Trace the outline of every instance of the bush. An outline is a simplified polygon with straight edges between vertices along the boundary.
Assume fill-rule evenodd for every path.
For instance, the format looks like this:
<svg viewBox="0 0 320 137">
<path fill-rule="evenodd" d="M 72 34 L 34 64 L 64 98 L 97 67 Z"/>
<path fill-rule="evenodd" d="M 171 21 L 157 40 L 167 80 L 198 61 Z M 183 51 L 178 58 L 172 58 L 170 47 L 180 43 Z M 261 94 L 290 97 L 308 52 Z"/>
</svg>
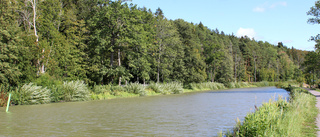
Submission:
<svg viewBox="0 0 320 137">
<path fill-rule="evenodd" d="M 148 88 L 152 89 L 154 92 L 158 93 L 165 94 L 163 89 L 163 87 L 164 89 L 163 84 L 156 83 L 152 83 L 148 85 Z"/>
<path fill-rule="evenodd" d="M 34 81 L 32 82 L 39 86 L 46 87 L 50 89 L 54 87 L 55 86 L 61 85 L 62 83 L 62 82 L 56 79 L 48 74 L 45 74 L 47 73 L 41 75 Z"/>
<path fill-rule="evenodd" d="M 85 85 L 83 81 L 73 81 L 69 82 L 64 82 L 62 86 L 61 84 L 61 88 L 58 89 L 62 91 L 57 91 L 62 94 L 63 94 L 63 100 L 66 101 L 85 101 L 90 100 L 90 92 L 86 84 Z"/>
<path fill-rule="evenodd" d="M 170 82 L 172 83 L 168 83 L 163 85 L 164 89 L 167 93 L 175 94 L 179 94 L 183 93 L 183 87 L 182 83 L 176 82 Z"/>
<path fill-rule="evenodd" d="M 30 84 L 26 84 L 21 87 L 19 87 L 15 90 L 13 91 L 12 95 L 13 103 L 16 104 L 21 105 L 38 104 L 43 104 L 50 103 L 50 90 L 41 86 L 34 85 L 33 83 L 28 83 Z"/>
<path fill-rule="evenodd" d="M 183 87 L 182 83 L 176 82 L 173 82 L 164 84 L 156 83 L 152 83 L 147 87 L 153 90 L 154 92 L 164 94 L 164 95 L 169 94 L 178 94 L 183 93 Z"/>
<path fill-rule="evenodd" d="M 106 93 L 111 91 L 110 87 L 112 86 L 109 85 L 96 85 L 92 88 L 92 92 L 96 94 Z"/>
<path fill-rule="evenodd" d="M 125 92 L 139 94 L 140 96 L 144 96 L 147 95 L 147 91 L 146 93 L 145 88 L 142 84 L 136 83 L 131 83 L 129 84 L 123 88 L 127 91 Z"/>
</svg>

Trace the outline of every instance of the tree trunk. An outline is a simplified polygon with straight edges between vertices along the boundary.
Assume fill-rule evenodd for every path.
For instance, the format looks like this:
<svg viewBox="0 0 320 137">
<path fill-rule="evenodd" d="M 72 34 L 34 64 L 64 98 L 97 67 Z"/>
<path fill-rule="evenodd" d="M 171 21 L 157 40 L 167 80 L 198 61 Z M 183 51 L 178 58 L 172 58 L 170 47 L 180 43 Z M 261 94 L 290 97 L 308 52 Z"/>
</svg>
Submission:
<svg viewBox="0 0 320 137">
<path fill-rule="evenodd" d="M 215 82 L 215 77 L 216 71 L 215 73 L 216 68 L 213 69 L 212 82 Z"/>
<path fill-rule="evenodd" d="M 114 54 L 114 52 L 111 52 L 110 61 L 110 65 L 112 69 L 113 66 Z"/>
<path fill-rule="evenodd" d="M 36 0 L 28 0 L 28 2 L 30 2 L 32 7 L 33 13 L 33 24 L 32 24 L 34 28 L 34 34 L 36 38 L 36 43 L 37 47 L 39 47 L 38 43 L 39 41 L 39 37 L 37 33 L 36 22 L 36 16 L 37 18 L 36 9 Z M 45 72 L 44 68 L 44 64 L 43 61 L 41 65 L 41 61 L 40 57 L 39 57 L 37 61 L 37 64 L 39 68 L 38 69 L 38 75 L 43 73 Z M 44 49 L 43 48 L 42 53 L 44 53 Z M 43 59 L 44 57 L 43 55 L 41 58 Z"/>
<path fill-rule="evenodd" d="M 161 44 L 159 44 L 159 49 L 158 62 L 157 75 L 157 83 L 161 82 L 160 81 L 160 69 L 161 55 Z"/>
<path fill-rule="evenodd" d="M 120 49 L 118 49 L 118 64 L 120 68 L 121 64 L 121 60 L 120 57 L 121 59 L 120 53 Z M 121 86 L 121 76 L 119 76 L 119 86 Z"/>
<path fill-rule="evenodd" d="M 234 74 L 235 82 L 237 82 L 237 54 L 235 54 L 234 68 Z"/>
</svg>

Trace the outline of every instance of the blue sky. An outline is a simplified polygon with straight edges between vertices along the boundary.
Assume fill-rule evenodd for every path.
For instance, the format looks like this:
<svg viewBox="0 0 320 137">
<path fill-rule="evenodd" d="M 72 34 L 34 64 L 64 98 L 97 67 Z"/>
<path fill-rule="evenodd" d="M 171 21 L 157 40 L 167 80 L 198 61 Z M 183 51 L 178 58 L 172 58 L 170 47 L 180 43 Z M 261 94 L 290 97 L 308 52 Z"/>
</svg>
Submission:
<svg viewBox="0 0 320 137">
<path fill-rule="evenodd" d="M 252 37 L 256 40 L 268 41 L 270 43 L 275 45 L 279 42 L 283 42 L 285 46 L 305 50 L 314 50 L 315 42 L 309 41 L 310 37 L 320 33 L 320 25 L 316 25 L 308 24 L 306 20 L 312 16 L 307 16 L 306 12 L 309 11 L 310 7 L 314 6 L 315 0 L 290 0 L 285 1 L 269 0 L 190 0 L 132 0 L 132 3 L 136 4 L 140 7 L 145 7 L 155 12 L 158 7 L 162 9 L 166 18 L 174 20 L 180 18 L 186 21 L 196 23 L 202 22 L 206 26 L 211 29 L 216 29 L 223 31 L 227 34 L 233 34 L 238 36 L 245 35 Z"/>
</svg>

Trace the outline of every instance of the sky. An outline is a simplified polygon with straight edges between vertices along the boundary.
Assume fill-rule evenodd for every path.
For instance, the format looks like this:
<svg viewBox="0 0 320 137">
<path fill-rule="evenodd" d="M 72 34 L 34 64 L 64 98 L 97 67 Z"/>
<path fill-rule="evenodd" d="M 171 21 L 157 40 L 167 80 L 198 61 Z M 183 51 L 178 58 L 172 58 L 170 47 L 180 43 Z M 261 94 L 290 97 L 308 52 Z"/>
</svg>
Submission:
<svg viewBox="0 0 320 137">
<path fill-rule="evenodd" d="M 253 38 L 258 41 L 266 41 L 272 44 L 277 45 L 278 42 L 282 42 L 285 46 L 308 51 L 314 50 L 315 42 L 309 40 L 311 36 L 314 36 L 320 33 L 320 24 L 308 24 L 307 19 L 313 17 L 306 14 L 314 4 L 316 0 L 285 0 L 281 1 L 275 0 L 132 0 L 132 3 L 136 4 L 140 7 L 145 7 L 155 12 L 157 8 L 161 8 L 166 18 L 174 20 L 180 19 L 197 24 L 201 22 L 210 29 L 217 29 L 224 32 L 226 34 L 233 34 L 239 37 L 246 35 L 251 38 Z"/>
</svg>

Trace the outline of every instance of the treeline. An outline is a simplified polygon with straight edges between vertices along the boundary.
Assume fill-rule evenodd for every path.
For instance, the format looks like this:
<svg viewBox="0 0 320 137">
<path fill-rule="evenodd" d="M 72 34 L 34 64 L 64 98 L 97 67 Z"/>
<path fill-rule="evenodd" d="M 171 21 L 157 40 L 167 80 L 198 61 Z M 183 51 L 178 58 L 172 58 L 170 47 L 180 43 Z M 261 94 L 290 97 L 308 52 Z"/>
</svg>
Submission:
<svg viewBox="0 0 320 137">
<path fill-rule="evenodd" d="M 305 81 L 311 85 L 315 85 L 313 86 L 316 87 L 320 88 L 320 34 L 316 35 L 318 36 L 312 36 L 310 40 L 315 41 L 316 43 L 315 47 L 315 51 L 310 52 L 306 55 L 304 65 L 304 70 L 306 79 L 307 80 Z M 306 14 L 314 17 L 308 19 L 308 23 L 313 24 L 320 24 L 320 14 L 319 16 L 320 8 L 320 0 L 316 0 L 318 1 L 315 1 L 315 5 L 311 7 L 309 11 Z"/>
<path fill-rule="evenodd" d="M 160 8 L 154 13 L 145 7 L 142 8 L 124 1 L 98 0 L 2 0 L 0 4 L 0 73 L 0 83 L 14 86 L 25 83 L 31 82 L 44 75 L 63 81 L 82 80 L 92 85 L 97 84 L 123 84 L 137 82 L 141 83 L 158 82 L 169 82 L 176 81 L 184 83 L 196 83 L 208 81 L 224 83 L 235 82 L 278 81 L 297 80 L 303 82 L 305 78 L 301 69 L 306 52 L 292 48 L 287 48 L 281 43 L 274 45 L 267 42 L 258 41 L 245 37 L 238 38 L 232 34 L 230 35 L 216 29 L 212 30 L 201 23 L 197 24 L 187 22 L 182 19 L 172 20 L 167 19 Z"/>
</svg>

